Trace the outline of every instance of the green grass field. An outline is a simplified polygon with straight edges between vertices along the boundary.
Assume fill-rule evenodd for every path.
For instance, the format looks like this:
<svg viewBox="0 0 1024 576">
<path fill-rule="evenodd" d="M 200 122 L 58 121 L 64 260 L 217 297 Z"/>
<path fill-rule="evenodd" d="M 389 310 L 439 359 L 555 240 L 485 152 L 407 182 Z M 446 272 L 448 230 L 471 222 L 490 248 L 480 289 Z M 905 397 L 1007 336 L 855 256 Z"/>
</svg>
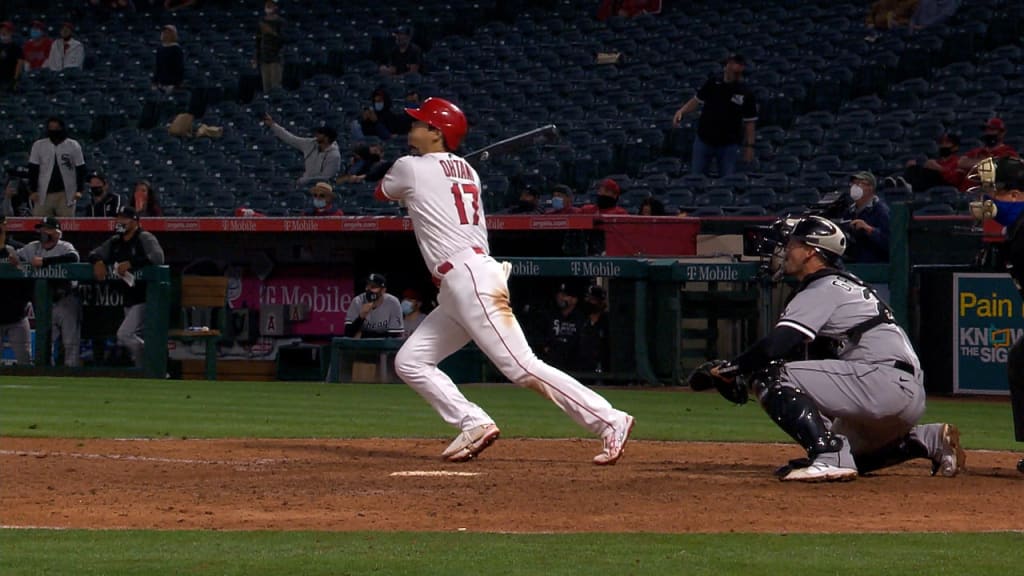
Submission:
<svg viewBox="0 0 1024 576">
<path fill-rule="evenodd" d="M 577 535 L 502 535 L 459 533 L 373 533 L 68 531 L 0 529 L 0 574 L 487 574 L 795 574 L 807 570 L 817 574 L 1015 574 L 1024 563 L 1024 534 L 694 535 L 583 534 Z M 402 385 L 349 385 L 281 382 L 249 383 L 60 378 L 0 378 L 0 435 L 31 437 L 278 437 L 450 437 L 451 431 L 414 392 Z M 713 393 L 698 394 L 677 390 L 607 390 L 601 393 L 639 418 L 635 438 L 661 440 L 786 441 L 785 437 L 756 405 L 730 406 Z M 533 393 L 508 386 L 467 386 L 467 396 L 487 407 L 509 437 L 579 437 L 582 432 L 552 405 Z M 931 400 L 925 420 L 953 421 L 964 430 L 963 442 L 968 449 L 1013 449 L 1009 404 L 1001 401 L 957 401 Z"/>
</svg>

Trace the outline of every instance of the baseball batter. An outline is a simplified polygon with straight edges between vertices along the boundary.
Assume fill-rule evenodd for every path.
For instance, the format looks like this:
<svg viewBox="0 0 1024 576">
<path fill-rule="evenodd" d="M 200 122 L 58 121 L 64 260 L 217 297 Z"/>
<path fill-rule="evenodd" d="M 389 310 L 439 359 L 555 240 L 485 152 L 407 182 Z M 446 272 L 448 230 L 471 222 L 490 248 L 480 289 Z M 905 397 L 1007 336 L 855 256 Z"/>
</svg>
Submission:
<svg viewBox="0 0 1024 576">
<path fill-rule="evenodd" d="M 65 280 L 50 280 L 53 303 L 51 322 L 54 341 L 59 337 L 64 347 L 64 364 L 69 367 L 76 367 L 80 365 L 80 344 L 81 304 L 75 292 L 75 283 Z M 75 263 L 80 261 L 80 255 L 72 244 L 62 239 L 61 225 L 57 218 L 50 216 L 44 218 L 35 228 L 40 234 L 40 239 L 32 242 L 18 250 L 17 254 L 21 262 L 36 268 L 64 263 Z"/>
<path fill-rule="evenodd" d="M 965 459 L 956 427 L 948 424 L 915 425 L 925 410 L 925 393 L 919 360 L 906 334 L 894 320 L 891 311 L 872 289 L 854 276 L 837 269 L 847 241 L 839 226 L 820 216 L 807 216 L 795 222 L 787 236 L 784 252 L 778 252 L 784 272 L 801 281 L 770 334 L 734 360 L 713 369 L 712 375 L 729 381 L 740 375 L 751 375 L 753 389 L 767 414 L 808 452 L 808 460 L 795 461 L 778 472 L 781 480 L 811 482 L 851 480 L 862 474 L 914 458 L 930 458 L 933 475 L 954 476 L 963 468 Z M 777 363 L 802 344 L 820 338 L 831 339 L 835 358 Z"/>
<path fill-rule="evenodd" d="M 531 350 L 510 305 L 507 278 L 510 267 L 490 258 L 479 176 L 469 163 L 453 153 L 467 132 L 467 122 L 460 108 L 441 98 L 427 98 L 419 109 L 406 109 L 415 120 L 408 136 L 409 145 L 421 155 L 400 157 L 375 190 L 378 199 L 402 201 L 406 205 L 424 261 L 439 285 L 438 305 L 403 345 L 396 358 L 396 372 L 449 423 L 462 431 L 442 453 L 444 459 L 455 462 L 470 460 L 499 438 L 499 427 L 483 409 L 467 399 L 437 364 L 473 340 L 503 374 L 515 384 L 533 389 L 553 402 L 579 424 L 603 439 L 603 449 L 592 461 L 599 465 L 612 465 L 620 459 L 634 423 L 634 417 L 611 406 L 604 398 L 564 373 L 540 361 Z"/>
</svg>

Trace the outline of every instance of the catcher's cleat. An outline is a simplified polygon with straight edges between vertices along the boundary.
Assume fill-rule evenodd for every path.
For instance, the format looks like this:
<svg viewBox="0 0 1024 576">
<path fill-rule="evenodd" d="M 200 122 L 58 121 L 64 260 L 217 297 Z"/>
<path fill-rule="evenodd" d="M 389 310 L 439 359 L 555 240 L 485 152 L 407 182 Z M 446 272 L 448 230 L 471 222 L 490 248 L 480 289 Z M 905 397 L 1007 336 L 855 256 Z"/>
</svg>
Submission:
<svg viewBox="0 0 1024 576">
<path fill-rule="evenodd" d="M 464 462 L 472 459 L 492 444 L 500 436 L 500 429 L 493 423 L 478 426 L 460 433 L 442 453 L 442 458 L 452 462 Z"/>
<path fill-rule="evenodd" d="M 603 437 L 603 451 L 592 459 L 595 465 L 613 465 L 621 458 L 635 422 L 635 418 L 627 414 L 624 422 L 607 432 Z"/>
<path fill-rule="evenodd" d="M 949 424 L 944 424 L 942 431 L 942 449 L 938 458 L 933 460 L 932 475 L 938 474 L 945 477 L 952 477 L 965 470 L 966 454 L 960 443 L 960 434 L 956 426 Z"/>
<path fill-rule="evenodd" d="M 857 469 L 845 468 L 824 463 L 814 463 L 805 468 L 794 469 L 784 476 L 779 479 L 782 481 L 794 481 L 814 483 L 821 482 L 841 482 L 850 481 L 856 479 L 858 473 Z"/>
</svg>

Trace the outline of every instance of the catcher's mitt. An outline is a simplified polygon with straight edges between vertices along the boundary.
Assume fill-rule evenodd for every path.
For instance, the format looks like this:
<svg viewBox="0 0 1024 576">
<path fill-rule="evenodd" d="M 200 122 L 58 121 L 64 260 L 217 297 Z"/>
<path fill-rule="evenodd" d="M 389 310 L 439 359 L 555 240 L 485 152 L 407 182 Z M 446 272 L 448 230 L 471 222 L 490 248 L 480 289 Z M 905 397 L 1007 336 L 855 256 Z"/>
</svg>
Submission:
<svg viewBox="0 0 1024 576">
<path fill-rule="evenodd" d="M 748 400 L 748 390 L 745 382 L 734 374 L 726 377 L 713 375 L 712 370 L 716 368 L 728 370 L 731 366 L 729 362 L 724 360 L 711 360 L 703 363 L 693 370 L 687 379 L 688 385 L 695 391 L 701 391 L 715 388 L 727 400 L 736 404 L 745 404 Z"/>
</svg>

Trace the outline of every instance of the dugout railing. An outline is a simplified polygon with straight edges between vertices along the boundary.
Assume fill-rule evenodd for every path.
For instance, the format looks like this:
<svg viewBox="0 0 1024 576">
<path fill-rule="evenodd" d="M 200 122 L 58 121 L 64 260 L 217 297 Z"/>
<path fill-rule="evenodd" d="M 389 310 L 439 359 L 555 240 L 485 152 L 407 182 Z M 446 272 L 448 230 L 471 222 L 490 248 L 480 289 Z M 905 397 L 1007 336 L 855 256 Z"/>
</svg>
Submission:
<svg viewBox="0 0 1024 576">
<path fill-rule="evenodd" d="M 51 320 L 53 304 L 51 290 L 51 281 L 96 282 L 92 265 L 83 263 L 53 265 L 37 268 L 26 265 L 18 267 L 5 262 L 0 264 L 0 281 L 35 281 L 33 305 L 36 340 L 34 359 L 35 368 L 49 368 L 52 360 Z M 135 281 L 144 283 L 146 287 L 146 309 L 143 338 L 145 343 L 144 354 L 144 364 L 140 375 L 151 378 L 164 378 L 167 373 L 167 347 L 169 322 L 171 275 L 168 266 L 150 266 L 134 272 Z M 31 368 L 9 367 L 4 370 L 14 373 L 29 372 Z M 118 276 L 108 276 L 106 282 L 123 282 Z M 133 373 L 140 373 L 136 368 L 124 368 Z"/>
</svg>

